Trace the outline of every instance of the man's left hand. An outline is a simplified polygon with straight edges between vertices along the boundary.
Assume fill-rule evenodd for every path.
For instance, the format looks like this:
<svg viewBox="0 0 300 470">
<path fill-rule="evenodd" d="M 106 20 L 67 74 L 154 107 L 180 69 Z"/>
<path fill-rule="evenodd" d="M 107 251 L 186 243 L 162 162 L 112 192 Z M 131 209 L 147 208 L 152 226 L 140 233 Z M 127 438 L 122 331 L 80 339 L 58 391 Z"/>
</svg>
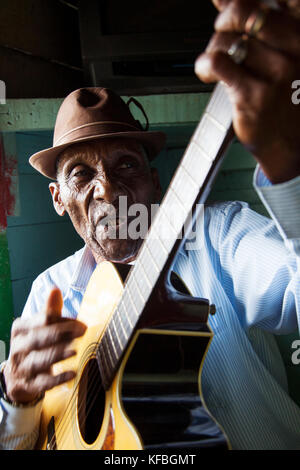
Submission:
<svg viewBox="0 0 300 470">
<path fill-rule="evenodd" d="M 229 47 L 245 33 L 247 20 L 261 8 L 261 3 L 257 0 L 213 0 L 219 12 L 215 25 L 215 32 L 206 50 L 195 62 L 195 72 L 200 79 L 205 82 L 223 81 L 226 85 L 233 108 L 233 125 L 237 137 L 255 157 L 271 182 L 278 183 L 290 180 L 300 174 L 300 105 L 292 103 L 292 95 L 295 91 L 292 87 L 293 82 L 300 79 L 300 20 L 294 17 L 291 11 L 268 9 L 261 28 L 257 34 L 247 40 L 248 51 L 245 60 L 240 64 L 235 63 L 228 54 Z"/>
</svg>

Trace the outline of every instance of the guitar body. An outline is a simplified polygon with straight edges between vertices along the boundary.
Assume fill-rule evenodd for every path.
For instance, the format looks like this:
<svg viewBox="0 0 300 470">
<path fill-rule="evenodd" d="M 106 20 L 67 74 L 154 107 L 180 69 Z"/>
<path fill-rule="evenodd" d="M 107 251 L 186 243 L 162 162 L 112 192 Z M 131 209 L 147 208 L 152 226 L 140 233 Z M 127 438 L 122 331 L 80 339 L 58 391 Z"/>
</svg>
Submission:
<svg viewBox="0 0 300 470">
<path fill-rule="evenodd" d="M 89 326 L 83 337 L 74 341 L 76 356 L 56 364 L 53 368 L 54 375 L 70 369 L 78 371 L 75 379 L 46 392 L 42 413 L 40 435 L 37 448 L 42 449 L 75 450 L 125 450 L 175 448 L 192 449 L 211 448 L 228 449 L 229 445 L 225 435 L 206 409 L 201 390 L 201 369 L 212 334 L 205 321 L 195 318 L 196 314 L 208 317 L 208 303 L 201 304 L 183 292 L 179 293 L 175 288 L 170 288 L 164 283 L 154 289 L 152 296 L 122 358 L 112 383 L 108 389 L 104 390 L 97 360 L 97 347 L 118 303 L 124 288 L 123 279 L 115 265 L 105 262 L 96 268 L 89 282 L 78 317 Z M 178 286 L 181 280 L 175 279 Z"/>
</svg>

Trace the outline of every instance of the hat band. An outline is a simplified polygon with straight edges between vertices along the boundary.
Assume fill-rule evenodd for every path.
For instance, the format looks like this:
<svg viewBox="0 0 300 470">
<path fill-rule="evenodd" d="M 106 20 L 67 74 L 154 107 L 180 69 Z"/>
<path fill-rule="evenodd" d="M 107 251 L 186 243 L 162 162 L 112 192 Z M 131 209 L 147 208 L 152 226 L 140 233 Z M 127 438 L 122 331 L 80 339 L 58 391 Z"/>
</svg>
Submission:
<svg viewBox="0 0 300 470">
<path fill-rule="evenodd" d="M 119 132 L 136 131 L 143 132 L 143 130 L 132 125 L 125 123 L 113 121 L 101 121 L 99 122 L 95 122 L 76 127 L 70 130 L 58 138 L 53 144 L 54 147 L 60 145 L 78 140 L 79 139 L 87 137 L 100 136 L 103 134 L 111 134 Z M 115 128 L 111 129 L 113 125 Z"/>
</svg>

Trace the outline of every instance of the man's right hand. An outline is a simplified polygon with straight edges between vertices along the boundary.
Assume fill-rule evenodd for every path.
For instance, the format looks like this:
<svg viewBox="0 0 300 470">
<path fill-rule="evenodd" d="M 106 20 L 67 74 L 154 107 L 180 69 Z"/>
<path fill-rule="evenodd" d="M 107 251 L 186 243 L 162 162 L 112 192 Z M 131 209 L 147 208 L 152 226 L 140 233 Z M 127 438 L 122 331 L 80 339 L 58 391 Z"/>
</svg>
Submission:
<svg viewBox="0 0 300 470">
<path fill-rule="evenodd" d="M 9 400 L 18 404 L 26 404 L 35 400 L 46 391 L 75 377 L 75 371 L 67 371 L 56 376 L 52 375 L 51 367 L 55 363 L 70 357 L 77 353 L 69 347 L 72 340 L 83 335 L 86 330 L 86 325 L 77 320 L 62 318 L 61 314 L 63 303 L 62 294 L 58 288 L 54 288 L 49 295 L 44 311 L 31 319 L 19 318 L 13 323 L 11 338 L 10 354 L 3 371 L 6 387 L 6 394 Z"/>
</svg>

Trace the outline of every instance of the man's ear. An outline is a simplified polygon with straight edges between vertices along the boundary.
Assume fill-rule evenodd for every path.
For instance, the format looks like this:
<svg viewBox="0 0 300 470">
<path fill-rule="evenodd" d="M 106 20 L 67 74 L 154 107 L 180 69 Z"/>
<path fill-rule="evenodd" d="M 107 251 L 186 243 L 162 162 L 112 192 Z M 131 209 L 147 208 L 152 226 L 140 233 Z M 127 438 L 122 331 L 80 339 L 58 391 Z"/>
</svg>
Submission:
<svg viewBox="0 0 300 470">
<path fill-rule="evenodd" d="M 151 167 L 151 169 L 152 179 L 155 191 L 155 202 L 160 202 L 162 194 L 162 190 L 160 182 L 159 174 L 157 169 L 153 167 Z"/>
<path fill-rule="evenodd" d="M 49 184 L 49 189 L 51 193 L 54 207 L 58 215 L 62 216 L 66 213 L 64 205 L 61 199 L 59 184 L 57 182 L 53 182 Z"/>
</svg>

